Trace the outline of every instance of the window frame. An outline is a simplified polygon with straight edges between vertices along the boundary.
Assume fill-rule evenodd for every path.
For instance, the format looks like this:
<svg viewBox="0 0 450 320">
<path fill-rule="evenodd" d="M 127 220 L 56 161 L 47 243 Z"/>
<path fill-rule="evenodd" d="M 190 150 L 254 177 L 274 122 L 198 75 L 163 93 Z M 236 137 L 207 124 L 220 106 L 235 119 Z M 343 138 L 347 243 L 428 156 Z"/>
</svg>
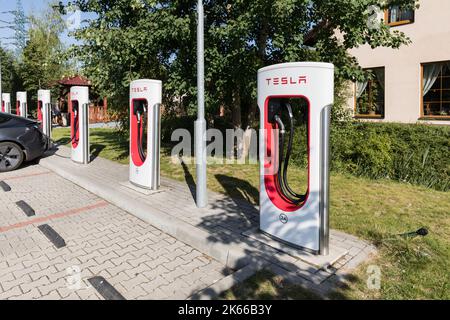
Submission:
<svg viewBox="0 0 450 320">
<path fill-rule="evenodd" d="M 450 119 L 450 115 L 425 115 L 424 108 L 425 104 L 424 97 L 423 85 L 424 67 L 426 65 L 433 64 L 445 62 L 449 62 L 450 60 L 443 60 L 441 61 L 437 61 L 421 63 L 420 68 L 420 116 L 419 120 L 444 120 L 449 121 Z"/>
<path fill-rule="evenodd" d="M 381 120 L 385 119 L 386 103 L 386 87 L 384 90 L 384 95 L 383 110 L 382 114 L 376 115 L 378 114 L 358 114 L 357 111 L 357 105 L 358 99 L 356 95 L 357 94 L 356 89 L 356 83 L 354 83 L 354 116 L 352 116 L 356 119 L 368 119 Z M 380 67 L 374 67 L 364 68 L 363 70 L 367 71 L 368 70 L 379 69 L 383 69 L 384 71 L 384 76 L 386 80 L 386 69 L 385 65 Z"/>
<path fill-rule="evenodd" d="M 413 18 L 409 20 L 402 20 L 394 22 L 389 22 L 389 17 L 391 8 L 389 8 L 384 10 L 384 20 L 386 25 L 391 27 L 395 27 L 404 25 L 411 24 L 415 22 L 415 11 L 414 9 L 410 9 L 413 11 Z"/>
</svg>

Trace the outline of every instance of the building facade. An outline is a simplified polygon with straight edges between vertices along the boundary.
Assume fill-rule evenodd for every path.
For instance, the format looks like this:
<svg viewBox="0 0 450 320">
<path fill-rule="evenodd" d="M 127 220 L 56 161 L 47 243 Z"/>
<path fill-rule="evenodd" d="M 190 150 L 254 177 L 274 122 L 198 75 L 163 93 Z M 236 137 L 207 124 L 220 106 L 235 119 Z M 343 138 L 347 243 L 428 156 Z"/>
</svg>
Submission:
<svg viewBox="0 0 450 320">
<path fill-rule="evenodd" d="M 412 44 L 401 46 L 398 50 L 384 47 L 373 49 L 366 45 L 351 50 L 350 54 L 356 57 L 361 67 L 371 72 L 371 77 L 368 81 L 352 85 L 352 95 L 349 99 L 348 104 L 354 111 L 355 117 L 372 121 L 412 123 L 424 123 L 450 125 L 450 20 L 448 15 L 450 11 L 450 0 L 426 0 L 420 2 L 420 8 L 415 10 L 401 10 L 397 7 L 393 7 L 382 14 L 381 20 L 393 29 L 404 32 L 411 40 Z"/>
</svg>

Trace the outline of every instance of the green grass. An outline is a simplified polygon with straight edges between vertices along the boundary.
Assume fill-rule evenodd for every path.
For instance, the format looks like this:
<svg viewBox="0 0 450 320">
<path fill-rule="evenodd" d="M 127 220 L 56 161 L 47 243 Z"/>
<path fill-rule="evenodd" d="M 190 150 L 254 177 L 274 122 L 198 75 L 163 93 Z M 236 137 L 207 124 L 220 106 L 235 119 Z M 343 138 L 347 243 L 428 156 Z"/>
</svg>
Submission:
<svg viewBox="0 0 450 320">
<path fill-rule="evenodd" d="M 331 174 L 331 227 L 357 236 L 370 241 L 378 247 L 379 255 L 368 264 L 380 266 L 382 273 L 382 288 L 378 291 L 368 290 L 366 284 L 367 276 L 367 265 L 363 265 L 355 271 L 348 286 L 341 288 L 335 293 L 334 298 L 345 299 L 450 299 L 450 192 L 444 192 L 387 180 L 373 180 L 338 174 Z M 258 203 L 258 165 L 210 165 L 208 173 L 208 185 L 209 189 L 253 202 Z M 316 298 L 301 288 L 284 284 L 280 278 L 263 271 L 242 284 L 225 293 L 224 298 L 229 299 L 284 299 L 288 298 L 299 299 Z M 94 154 L 124 164 L 128 164 L 128 142 L 121 139 L 119 135 L 109 129 L 91 130 L 91 143 Z M 194 165 L 181 166 L 172 162 L 166 151 L 161 158 L 161 170 L 163 175 L 184 182 L 187 171 L 195 175 Z M 429 235 L 423 238 L 405 239 L 394 235 L 416 230 L 421 227 L 426 227 L 429 231 Z M 69 131 L 65 129 L 56 129 L 53 134 L 56 142 L 65 143 L 69 141 Z M 293 174 L 304 179 L 304 172 L 297 168 L 291 168 Z"/>
<path fill-rule="evenodd" d="M 222 294 L 221 298 L 227 300 L 245 299 L 256 300 L 292 299 L 293 300 L 317 300 L 321 297 L 309 291 L 300 287 L 287 283 L 279 276 L 277 276 L 268 271 L 261 271 L 242 284 L 234 287 Z"/>
</svg>

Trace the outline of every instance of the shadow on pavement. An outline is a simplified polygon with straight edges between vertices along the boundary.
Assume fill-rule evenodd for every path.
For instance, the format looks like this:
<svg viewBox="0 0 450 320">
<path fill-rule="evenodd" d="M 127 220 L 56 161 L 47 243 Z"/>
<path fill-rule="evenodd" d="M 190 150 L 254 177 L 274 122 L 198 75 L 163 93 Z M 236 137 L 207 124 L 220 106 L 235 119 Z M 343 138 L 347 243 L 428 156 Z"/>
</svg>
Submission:
<svg viewBox="0 0 450 320">
<path fill-rule="evenodd" d="M 254 187 L 247 181 L 243 180 L 237 178 L 219 174 L 214 176 L 224 189 L 226 192 L 226 194 L 234 199 L 244 201 L 255 204 L 259 203 L 259 191 Z"/>
<path fill-rule="evenodd" d="M 184 172 L 185 180 L 188 187 L 190 191 L 191 195 L 195 202 L 196 202 L 196 183 L 192 175 L 189 170 L 189 169 L 181 157 L 179 159 Z"/>
<path fill-rule="evenodd" d="M 298 276 L 287 270 L 297 270 L 298 266 L 288 262 L 283 262 L 283 275 L 277 275 L 272 271 L 267 268 L 262 267 L 253 275 L 243 281 L 237 272 L 230 275 L 234 282 L 239 282 L 225 292 L 218 292 L 211 287 L 200 291 L 192 293 L 191 299 L 195 300 L 208 298 L 209 299 L 258 300 L 322 300 L 326 299 L 341 300 L 347 300 L 351 299 L 350 291 L 352 286 L 361 280 L 353 275 L 342 276 L 341 281 L 345 279 L 345 283 L 335 281 L 332 283 L 327 283 L 327 289 L 323 285 L 317 285 Z M 252 256 L 251 262 L 247 260 L 237 263 L 240 264 L 244 263 L 247 265 L 261 266 L 271 253 L 263 254 L 255 254 L 254 252 L 246 251 L 247 256 Z"/>
<path fill-rule="evenodd" d="M 94 161 L 106 147 L 106 146 L 99 144 L 92 144 L 91 146 L 91 150 L 90 161 Z"/>
</svg>

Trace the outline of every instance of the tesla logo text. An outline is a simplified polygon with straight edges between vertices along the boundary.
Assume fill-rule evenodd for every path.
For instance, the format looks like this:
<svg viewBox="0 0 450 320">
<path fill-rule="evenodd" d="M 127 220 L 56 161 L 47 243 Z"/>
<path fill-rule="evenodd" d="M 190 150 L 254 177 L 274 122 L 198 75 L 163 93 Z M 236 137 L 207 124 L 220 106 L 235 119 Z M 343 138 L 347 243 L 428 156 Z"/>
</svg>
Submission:
<svg viewBox="0 0 450 320">
<path fill-rule="evenodd" d="M 276 86 L 281 85 L 296 85 L 307 84 L 307 77 L 305 76 L 293 77 L 289 77 L 285 76 L 287 77 L 278 77 L 270 78 L 266 79 L 268 86 L 272 85 Z"/>
<path fill-rule="evenodd" d="M 136 87 L 138 88 L 132 88 L 132 92 L 137 93 L 147 92 L 148 90 L 148 88 L 146 87 L 140 87 L 142 88 Z"/>
</svg>

